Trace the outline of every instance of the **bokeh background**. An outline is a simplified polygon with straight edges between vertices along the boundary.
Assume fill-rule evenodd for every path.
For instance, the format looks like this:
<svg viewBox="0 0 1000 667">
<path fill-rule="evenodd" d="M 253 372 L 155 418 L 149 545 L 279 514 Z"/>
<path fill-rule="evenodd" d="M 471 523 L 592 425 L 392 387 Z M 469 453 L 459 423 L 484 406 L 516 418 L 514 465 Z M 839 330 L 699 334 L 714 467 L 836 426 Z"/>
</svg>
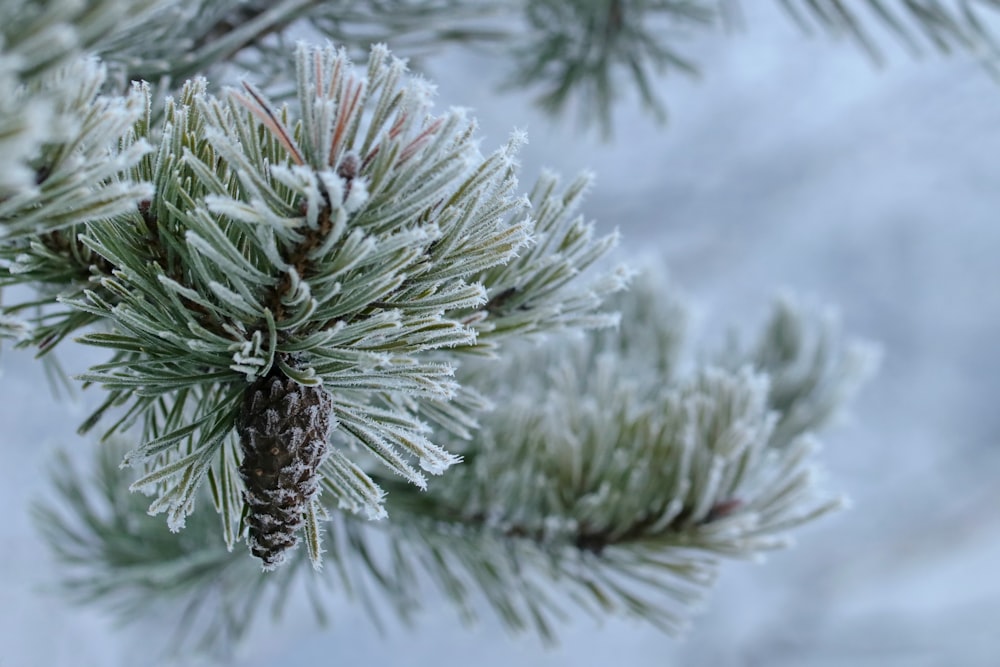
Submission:
<svg viewBox="0 0 1000 667">
<path fill-rule="evenodd" d="M 303 600 L 293 600 L 283 623 L 262 623 L 228 664 L 250 667 L 317 665 L 507 665 L 938 666 L 986 667 L 1000 664 L 1000 168 L 1000 85 L 967 57 L 912 59 L 886 41 L 889 64 L 877 70 L 855 48 L 804 35 L 770 2 L 744 2 L 745 28 L 732 34 L 693 34 L 684 46 L 703 69 L 700 80 L 672 77 L 659 81 L 671 115 L 666 126 L 656 125 L 633 98 L 619 101 L 611 142 L 567 119 L 553 121 L 532 107 L 532 91 L 497 91 L 508 69 L 496 54 L 455 48 L 425 60 L 429 76 L 438 83 L 439 104 L 471 107 L 481 123 L 484 150 L 500 144 L 514 126 L 527 129 L 530 141 L 521 154 L 527 184 L 545 166 L 568 174 L 590 168 L 599 176 L 585 209 L 604 229 L 619 228 L 623 235 L 622 256 L 660 255 L 693 307 L 691 350 L 719 345 L 728 326 L 750 331 L 782 289 L 837 308 L 847 331 L 882 345 L 882 368 L 823 439 L 828 486 L 845 491 L 853 507 L 799 533 L 796 547 L 759 563 L 730 563 L 688 637 L 677 641 L 634 621 L 576 619 L 562 628 L 560 646 L 547 649 L 533 636 L 511 637 L 489 622 L 466 630 L 445 604 L 432 602 L 414 630 L 392 626 L 382 635 L 347 601 L 333 602 L 330 627 L 317 629 Z M 53 399 L 41 367 L 28 355 L 4 349 L 0 382 L 0 500 L 5 510 L 0 532 L 0 666 L 139 666 L 160 664 L 147 639 L 168 631 L 150 622 L 122 628 L 96 610 L 74 608 L 44 590 L 57 570 L 28 516 L 28 503 L 45 495 L 44 472 L 58 447 L 85 462 L 91 442 L 75 436 L 75 428 L 96 396 Z M 92 351 L 72 348 L 61 355 L 68 369 L 81 369 L 96 358 Z"/>
</svg>

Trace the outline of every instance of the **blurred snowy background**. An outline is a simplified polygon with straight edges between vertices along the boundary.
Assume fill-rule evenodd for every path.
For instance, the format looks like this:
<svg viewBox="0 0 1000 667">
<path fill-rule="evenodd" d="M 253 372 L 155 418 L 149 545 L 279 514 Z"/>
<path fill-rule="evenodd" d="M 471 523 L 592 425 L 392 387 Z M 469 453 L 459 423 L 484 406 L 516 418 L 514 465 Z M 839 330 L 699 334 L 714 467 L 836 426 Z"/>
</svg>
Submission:
<svg viewBox="0 0 1000 667">
<path fill-rule="evenodd" d="M 912 60 L 890 46 L 890 66 L 877 71 L 852 47 L 804 37 L 771 2 L 746 3 L 746 31 L 732 35 L 704 34 L 690 40 L 688 50 L 703 67 L 702 80 L 661 80 L 671 118 L 660 128 L 628 100 L 617 107 L 614 140 L 607 144 L 568 121 L 552 122 L 531 107 L 531 91 L 498 94 L 496 87 L 507 71 L 496 59 L 456 49 L 429 60 L 430 76 L 439 83 L 439 103 L 472 107 L 481 124 L 485 150 L 501 143 L 513 127 L 527 128 L 531 142 L 522 153 L 526 184 L 546 165 L 568 174 L 588 167 L 599 174 L 586 211 L 606 229 L 618 226 L 624 235 L 623 254 L 663 252 L 674 279 L 696 307 L 695 346 L 718 344 L 727 325 L 748 329 L 762 319 L 773 296 L 784 288 L 839 309 L 847 331 L 883 345 L 883 367 L 851 406 L 851 414 L 823 435 L 828 484 L 851 496 L 853 508 L 800 532 L 797 547 L 758 564 L 730 563 L 690 635 L 678 642 L 638 623 L 578 619 L 562 628 L 562 645 L 547 650 L 533 636 L 511 638 L 489 623 L 470 630 L 459 627 L 451 610 L 428 611 L 415 629 L 377 634 L 363 614 L 341 601 L 332 606 L 332 626 L 317 630 L 304 603 L 294 602 L 280 626 L 262 624 L 230 664 L 251 667 L 333 664 L 424 665 L 508 665 L 937 666 L 983 667 L 1000 664 L 1000 233 L 1000 87 L 967 58 Z M 27 355 L 5 350 L 2 359 L 0 501 L 6 509 L 0 529 L 0 666 L 140 667 L 159 664 L 143 640 L 151 625 L 119 629 L 97 611 L 74 608 L 43 590 L 56 568 L 29 519 L 27 505 L 44 494 L 43 473 L 53 451 L 64 446 L 83 462 L 90 444 L 73 433 L 86 408 L 53 401 L 40 366 Z M 66 350 L 61 359 L 75 370 L 97 357 L 89 350 Z"/>
</svg>

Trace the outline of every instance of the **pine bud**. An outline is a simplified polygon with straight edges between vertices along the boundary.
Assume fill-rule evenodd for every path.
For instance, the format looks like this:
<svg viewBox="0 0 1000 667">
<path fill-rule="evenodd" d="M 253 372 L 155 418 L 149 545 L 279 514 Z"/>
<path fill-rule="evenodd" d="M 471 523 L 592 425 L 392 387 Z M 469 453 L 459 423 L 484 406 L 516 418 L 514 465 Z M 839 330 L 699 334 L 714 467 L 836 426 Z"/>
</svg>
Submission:
<svg viewBox="0 0 1000 667">
<path fill-rule="evenodd" d="M 287 552 L 297 544 L 299 531 L 305 522 L 304 515 L 318 491 L 319 476 L 318 469 L 327 454 L 327 438 L 330 430 L 332 398 L 321 386 L 303 386 L 281 374 L 260 378 L 247 390 L 238 424 L 243 460 L 239 470 L 245 486 L 244 500 L 249 531 L 247 540 L 251 553 L 263 561 L 264 570 L 272 570 L 283 563 Z"/>
</svg>

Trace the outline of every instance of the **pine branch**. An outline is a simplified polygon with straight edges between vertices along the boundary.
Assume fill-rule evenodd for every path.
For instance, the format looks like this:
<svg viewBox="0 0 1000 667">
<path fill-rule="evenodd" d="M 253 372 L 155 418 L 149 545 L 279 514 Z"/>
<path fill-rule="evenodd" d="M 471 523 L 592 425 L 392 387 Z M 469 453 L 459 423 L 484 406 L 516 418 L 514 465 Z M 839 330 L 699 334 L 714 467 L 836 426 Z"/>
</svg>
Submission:
<svg viewBox="0 0 1000 667">
<path fill-rule="evenodd" d="M 127 33 L 138 23 L 146 21 L 170 3 L 153 0 L 85 0 L 81 2 L 36 2 L 29 0 L 5 0 L 0 10 L 0 30 L 3 36 L 3 57 L 11 69 L 22 83 L 40 79 L 44 74 L 68 65 L 82 54 L 101 49 L 101 45 L 110 43 Z"/>
<path fill-rule="evenodd" d="M 16 253 L 22 246 L 11 247 L 8 242 L 22 240 L 33 234 L 49 232 L 73 225 L 120 215 L 151 191 L 147 186 L 121 180 L 120 175 L 139 160 L 149 148 L 144 142 L 136 142 L 126 147 L 117 146 L 142 111 L 142 94 L 137 91 L 125 98 L 99 96 L 99 92 L 105 78 L 104 68 L 91 61 L 79 61 L 51 72 L 34 84 L 19 88 L 13 99 L 30 103 L 40 99 L 49 104 L 42 120 L 48 133 L 39 137 L 37 151 L 29 160 L 33 171 L 33 184 L 0 198 L 0 230 L 3 234 L 5 256 L 18 260 Z M 17 264 L 8 273 L 37 271 L 36 267 Z"/>
<path fill-rule="evenodd" d="M 55 202 L 47 210 L 62 220 L 74 209 L 111 216 L 115 199 L 125 199 L 127 195 L 109 186 L 102 200 L 90 194 L 110 176 L 106 168 L 116 166 L 113 156 L 102 166 L 93 164 L 98 153 L 112 148 L 120 135 L 114 134 L 128 114 L 121 115 L 122 100 L 103 98 L 94 101 L 93 95 L 104 80 L 104 72 L 92 63 L 79 62 L 82 56 L 154 12 L 157 0 L 90 0 L 79 2 L 8 0 L 0 8 L 0 148 L 5 158 L 0 173 L 0 238 L 12 234 L 21 236 L 40 222 L 50 227 L 67 222 L 50 223 L 31 214 L 33 210 Z M 87 166 L 79 182 L 69 181 L 57 186 L 59 177 L 69 177 L 75 165 L 69 163 L 81 149 L 87 154 L 79 166 Z M 74 195 L 86 201 L 74 205 Z M 73 222 L 82 222 L 89 217 L 82 215 Z M 99 213 L 94 208 L 103 204 L 105 208 Z"/>
<path fill-rule="evenodd" d="M 1000 3 L 995 0 L 867 0 L 863 2 L 847 3 L 840 0 L 781 0 L 781 5 L 799 26 L 809 34 L 818 29 L 837 39 L 847 38 L 854 42 L 876 63 L 883 64 L 885 60 L 884 47 L 871 26 L 876 25 L 914 55 L 920 56 L 929 49 L 944 54 L 965 51 L 982 61 L 991 72 L 995 73 L 1000 49 L 993 26 Z"/>
<path fill-rule="evenodd" d="M 719 18 L 719 2 L 713 1 L 639 0 L 543 0 L 525 5 L 525 15 L 530 37 L 516 52 L 517 66 L 508 86 L 543 88 L 537 103 L 552 114 L 564 112 L 572 103 L 584 124 L 597 124 L 606 138 L 611 134 L 613 104 L 622 97 L 622 81 L 629 81 L 647 110 L 662 123 L 666 118 L 666 109 L 655 90 L 654 76 L 675 71 L 691 75 L 697 74 L 697 66 L 673 45 L 678 33 L 694 28 L 711 27 Z"/>
<path fill-rule="evenodd" d="M 610 318 L 593 313 L 603 296 L 625 285 L 621 271 L 581 288 L 576 276 L 612 247 L 615 237 L 595 238 L 591 226 L 572 216 L 585 187 L 581 180 L 561 194 L 550 175 L 536 189 L 537 221 L 526 216 L 529 199 L 516 195 L 516 151 L 521 135 L 487 158 L 476 150 L 472 124 L 457 110 L 431 117 L 427 88 L 381 47 L 373 49 L 366 77 L 358 76 L 342 51 L 301 47 L 298 56 L 298 121 L 288 107 L 277 108 L 250 83 L 221 99 L 209 94 L 205 80 L 193 80 L 166 106 L 162 128 L 152 127 L 148 89 L 136 89 L 148 102 L 121 144 L 128 149 L 148 143 L 157 146 L 128 169 L 129 181 L 151 183 L 153 193 L 127 214 L 86 224 L 77 244 L 49 234 L 32 241 L 33 255 L 16 255 L 23 278 L 62 283 L 59 301 L 71 309 L 40 320 L 36 339 L 50 346 L 78 327 L 99 319 L 111 328 L 82 336 L 82 342 L 112 350 L 112 358 L 79 377 L 84 383 L 104 385 L 109 398 L 81 428 L 88 431 L 112 408 L 125 411 L 105 432 L 109 435 L 141 424 L 143 444 L 126 459 L 147 471 L 134 485 L 156 495 L 151 510 L 166 512 L 172 529 L 182 528 L 204 479 L 218 481 L 217 508 L 222 512 L 228 545 L 244 536 L 235 439 L 247 424 L 238 420 L 239 406 L 260 378 L 288 380 L 324 393 L 334 445 L 329 456 L 315 460 L 332 503 L 375 517 L 384 516 L 382 491 L 344 450 L 357 447 L 418 487 L 427 486 L 423 471 L 438 475 L 457 460 L 430 439 L 421 411 L 464 429 L 473 419 L 441 407 L 462 391 L 453 376 L 458 351 L 480 349 L 509 336 L 606 324 Z M 515 310 L 500 308 L 488 295 L 518 289 Z M 299 509 L 311 515 L 322 512 L 309 501 Z M 470 393 L 456 408 L 477 403 Z"/>
<path fill-rule="evenodd" d="M 182 0 L 166 3 L 127 33 L 102 42 L 99 53 L 103 59 L 115 63 L 123 82 L 134 80 L 180 82 L 194 76 L 222 77 L 228 65 L 235 64 L 244 71 L 253 72 L 258 81 L 279 84 L 294 71 L 287 34 L 292 26 L 298 34 L 320 35 L 348 49 L 352 55 L 363 55 L 371 44 L 389 42 L 394 48 L 414 55 L 418 49 L 440 49 L 444 44 L 471 41 L 499 41 L 510 33 L 487 23 L 489 19 L 514 13 L 520 3 L 488 3 L 475 0 L 368 0 L 361 2 L 342 0 Z"/>
<path fill-rule="evenodd" d="M 8 157 L 0 177 L 0 287 L 30 284 L 39 294 L 0 310 L 0 334 L 45 352 L 86 327 L 82 342 L 109 349 L 112 356 L 79 378 L 106 388 L 106 400 L 80 428 L 85 432 L 103 421 L 106 437 L 138 431 L 139 445 L 123 457 L 142 472 L 132 480 L 104 459 L 96 496 L 66 467 L 54 479 L 72 514 L 40 508 L 37 519 L 70 572 L 67 584 L 81 600 L 104 600 L 134 615 L 150 593 L 183 601 L 213 632 L 206 641 L 243 634 L 258 603 L 274 594 L 277 607 L 295 580 L 311 582 L 304 563 L 319 567 L 323 539 L 348 591 L 366 581 L 405 618 L 421 606 L 428 578 L 470 619 L 485 605 L 513 629 L 533 628 L 549 639 L 569 609 L 630 614 L 677 633 L 725 557 L 747 557 L 783 545 L 787 532 L 837 506 L 813 488 L 810 437 L 853 392 L 872 358 L 828 324 L 815 326 L 790 305 L 780 306 L 755 348 L 731 350 L 718 367 L 678 376 L 679 310 L 654 276 L 617 304 L 626 316 L 623 332 L 600 331 L 529 350 L 517 342 L 544 333 L 606 328 L 617 319 L 597 309 L 631 277 L 621 269 L 587 281 L 581 276 L 615 245 L 576 214 L 590 178 L 563 186 L 545 173 L 528 196 L 518 195 L 518 135 L 488 157 L 478 152 L 474 123 L 456 109 L 432 116 L 429 88 L 379 46 L 361 76 L 342 51 L 301 47 L 295 52 L 295 99 L 283 107 L 252 83 L 219 95 L 201 77 L 188 82 L 160 107 L 146 83 L 122 97 L 106 93 L 115 77 L 148 76 L 169 90 L 175 80 L 265 53 L 295 20 L 333 29 L 377 20 L 353 5 L 311 2 L 94 2 L 6 4 L 0 78 L 0 146 Z M 564 2 L 527 5 L 540 41 L 526 48 L 525 82 L 555 81 L 546 103 L 559 110 L 579 91 L 607 130 L 619 72 L 628 72 L 646 104 L 662 114 L 648 67 L 694 68 L 650 29 L 649 17 L 711 26 L 715 11 L 698 2 Z M 989 35 L 968 3 L 957 20 L 936 4 L 906 3 L 937 49 L 956 44 L 985 53 Z M 422 34 L 418 22 L 461 5 L 453 20 L 490 15 L 479 3 L 412 0 L 382 26 L 392 34 Z M 821 19 L 867 43 L 867 33 L 840 4 L 808 3 Z M 128 484 L 153 496 L 149 513 L 167 513 L 167 524 L 136 522 L 139 499 L 125 492 Z M 283 568 L 265 578 L 245 555 L 229 553 L 242 539 L 266 569 Z M 495 38 L 495 34 L 446 28 L 433 39 Z M 463 456 L 466 464 L 429 487 L 425 473 L 443 473 Z M 907 34 L 894 14 L 871 2 L 899 36 Z M 220 515 L 220 524 L 195 506 L 210 501 Z M 81 57 L 88 50 L 105 55 L 106 66 Z M 501 346 L 515 360 L 477 359 L 496 355 Z M 174 57 L 179 43 L 191 45 L 188 57 Z M 364 521 L 393 514 L 376 529 Z"/>
<path fill-rule="evenodd" d="M 766 353 L 755 353 L 760 366 L 775 371 L 775 380 L 745 364 L 740 370 L 705 369 L 678 377 L 676 361 L 683 323 L 682 310 L 656 271 L 641 275 L 634 288 L 614 303 L 627 315 L 619 332 L 601 330 L 582 338 L 556 337 L 543 347 L 521 348 L 515 358 L 465 369 L 463 375 L 496 402 L 471 441 L 450 443 L 465 462 L 423 493 L 373 467 L 371 474 L 387 492 L 388 520 L 372 524 L 337 512 L 327 522 L 326 567 L 317 577 L 362 600 L 370 614 L 389 603 L 402 620 L 414 620 L 433 589 L 453 603 L 462 619 L 471 621 L 488 608 L 511 630 L 533 630 L 551 641 L 570 611 L 636 616 L 670 633 L 681 632 L 725 559 L 753 557 L 788 543 L 788 532 L 833 510 L 839 502 L 818 489 L 811 461 L 812 438 L 786 435 L 779 425 L 815 400 L 820 383 L 784 383 L 779 379 L 802 362 L 825 369 L 826 380 L 850 376 L 854 360 L 830 350 L 855 348 L 836 339 L 822 349 L 823 364 L 815 365 L 815 347 L 787 344 L 787 325 L 766 327 L 759 350 L 785 349 L 781 363 L 765 363 Z M 116 566 L 101 555 L 103 540 L 124 544 L 137 537 L 96 524 L 79 539 L 67 537 L 82 522 L 80 491 L 64 492 L 72 518 L 43 517 L 55 548 L 75 545 L 66 584 L 87 591 L 90 599 L 133 598 L 137 589 L 117 583 Z M 163 588 L 163 596 L 198 606 L 212 603 L 197 580 L 220 576 L 243 557 L 224 558 L 223 545 L 200 520 L 175 537 L 157 525 L 165 540 L 201 531 L 200 548 L 213 543 L 219 558 L 191 579 L 169 576 L 142 585 Z M 244 628 L 258 607 L 259 590 L 246 581 L 216 612 L 215 624 L 242 618 Z M 172 547 L 142 563 L 149 572 L 188 572 L 201 553 Z M 119 479 L 103 486 L 104 502 L 124 517 L 135 511 L 120 479 L 127 473 L 104 465 Z M 304 558 L 292 556 L 279 584 L 308 572 Z M 781 384 L 800 388 L 800 396 L 772 391 Z M 788 310 L 784 319 L 808 327 Z M 847 399 L 846 391 L 819 394 Z"/>
<path fill-rule="evenodd" d="M 118 465 L 126 448 L 120 441 L 95 449 L 95 465 L 90 476 L 74 467 L 65 455 L 58 456 L 52 467 L 53 488 L 66 507 L 38 504 L 32 507 L 35 521 L 63 566 L 59 590 L 76 604 L 98 604 L 126 622 L 166 615 L 175 631 L 152 645 L 150 651 L 175 652 L 193 650 L 227 653 L 250 627 L 257 612 L 267 607 L 278 614 L 290 588 L 304 584 L 313 592 L 318 581 L 309 568 L 287 567 L 265 576 L 257 565 L 244 555 L 227 550 L 219 534 L 217 518 L 205 512 L 193 515 L 185 532 L 173 533 L 158 519 L 145 515 L 145 497 L 128 492 L 129 472 Z M 306 558 L 302 552 L 292 558 Z"/>
<path fill-rule="evenodd" d="M 772 437 L 773 446 L 782 447 L 800 436 L 821 429 L 877 369 L 880 354 L 878 348 L 872 344 L 846 340 L 839 321 L 832 311 L 819 312 L 805 307 L 787 295 L 776 301 L 769 319 L 753 345 L 744 350 L 735 333 L 731 334 L 728 348 L 720 358 L 722 365 L 734 369 L 747 364 L 770 377 L 769 401 L 781 416 Z"/>
<path fill-rule="evenodd" d="M 24 325 L 16 338 L 21 346 L 37 346 L 43 354 L 73 332 L 100 318 L 56 306 L 58 296 L 77 296 L 111 273 L 112 266 L 77 240 L 87 222 L 111 218 L 134 209 L 137 202 L 153 193 L 148 184 L 123 178 L 123 173 L 141 160 L 149 148 L 145 141 L 126 141 L 125 137 L 143 112 L 145 96 L 141 87 L 125 98 L 110 97 L 98 94 L 105 80 L 105 68 L 92 61 L 81 60 L 44 75 L 39 82 L 19 88 L 16 98 L 48 103 L 46 119 L 48 133 L 29 162 L 35 174 L 33 185 L 0 199 L 0 288 L 27 283 L 38 290 L 38 299 L 7 305 L 1 310 L 4 318 L 17 317 Z"/>
</svg>

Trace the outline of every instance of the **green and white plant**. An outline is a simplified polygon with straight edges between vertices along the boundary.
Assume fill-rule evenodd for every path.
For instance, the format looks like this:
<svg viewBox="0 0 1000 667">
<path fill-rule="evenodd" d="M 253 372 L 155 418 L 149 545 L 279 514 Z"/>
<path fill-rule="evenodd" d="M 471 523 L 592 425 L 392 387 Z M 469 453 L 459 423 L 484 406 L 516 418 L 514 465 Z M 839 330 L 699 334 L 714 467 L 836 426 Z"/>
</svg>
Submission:
<svg viewBox="0 0 1000 667">
<path fill-rule="evenodd" d="M 338 588 L 377 608 L 375 596 L 409 619 L 434 587 L 468 620 L 489 607 L 512 629 L 534 628 L 548 638 L 569 608 L 634 615 L 673 633 L 681 629 L 725 557 L 752 557 L 787 543 L 790 531 L 839 505 L 816 479 L 814 435 L 844 403 L 873 365 L 870 349 L 847 339 L 833 321 L 783 300 L 755 343 L 684 357 L 683 309 L 657 266 L 633 272 L 607 263 L 617 235 L 602 236 L 579 213 L 591 176 L 564 181 L 547 172 L 523 192 L 518 181 L 519 132 L 493 152 L 481 153 L 474 120 L 459 108 L 434 113 L 431 87 L 371 36 L 419 51 L 445 42 L 490 42 L 516 34 L 509 19 L 522 13 L 530 29 L 519 45 L 514 82 L 545 87 L 542 103 L 558 112 L 574 94 L 607 130 L 622 68 L 656 114 L 664 111 L 650 83 L 655 69 L 694 66 L 643 27 L 652 14 L 683 26 L 718 25 L 719 3 L 596 2 L 484 3 L 456 0 L 350 3 L 303 0 L 84 0 L 37 2 L 0 1 L 0 290 L 0 335 L 47 358 L 70 340 L 108 350 L 108 358 L 78 377 L 105 397 L 80 430 L 99 432 L 94 479 L 60 458 L 52 479 L 67 507 L 37 506 L 38 524 L 65 568 L 59 579 L 77 600 L 109 604 L 132 619 L 162 604 L 181 613 L 201 641 L 216 647 L 243 634 L 259 608 L 281 604 L 297 581 L 322 612 L 327 588 Z M 996 47 L 976 8 L 868 2 L 865 9 L 904 44 L 966 49 L 988 60 Z M 879 52 L 857 12 L 840 3 L 783 3 L 795 17 Z M 335 37 L 345 48 L 287 43 L 295 32 Z"/>
</svg>

